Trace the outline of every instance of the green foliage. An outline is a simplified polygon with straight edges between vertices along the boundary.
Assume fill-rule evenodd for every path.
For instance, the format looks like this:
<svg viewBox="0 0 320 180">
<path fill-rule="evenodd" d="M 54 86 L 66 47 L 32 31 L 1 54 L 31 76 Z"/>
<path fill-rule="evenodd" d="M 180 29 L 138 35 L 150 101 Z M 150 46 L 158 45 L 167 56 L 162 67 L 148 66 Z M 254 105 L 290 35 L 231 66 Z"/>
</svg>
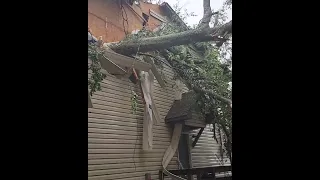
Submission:
<svg viewBox="0 0 320 180">
<path fill-rule="evenodd" d="M 197 87 L 206 90 L 212 91 L 224 97 L 231 99 L 231 89 L 229 85 L 232 81 L 231 61 L 226 61 L 224 55 L 221 50 L 208 43 L 203 42 L 192 45 L 185 45 L 173 47 L 166 50 L 153 52 L 148 52 L 156 56 L 160 55 L 167 59 L 173 68 L 176 76 L 183 79 L 191 89 Z M 201 91 L 196 93 L 196 100 L 198 104 L 198 109 L 206 118 L 207 124 L 212 124 L 216 127 L 222 130 L 224 135 L 223 142 L 226 153 L 231 159 L 232 147 L 232 110 L 228 104 L 217 99 L 213 96 L 207 93 Z M 136 34 L 128 36 L 123 42 L 128 41 L 138 41 L 142 38 L 148 37 L 159 36 L 175 33 L 185 30 L 182 26 L 179 26 L 172 22 L 163 25 L 161 29 L 156 32 L 152 32 L 145 30 L 141 30 Z M 158 61 L 156 63 L 157 67 L 161 67 L 164 62 Z M 214 138 L 216 135 L 214 130 L 214 132 Z"/>
<path fill-rule="evenodd" d="M 88 80 L 88 84 L 90 92 L 91 97 L 93 93 L 99 90 L 101 90 L 101 86 L 100 84 L 102 81 L 106 76 L 106 74 L 102 73 L 101 70 L 101 66 L 99 62 L 99 56 L 101 56 L 103 52 L 94 44 L 92 43 L 88 43 L 88 58 L 92 61 L 90 65 L 88 65 L 88 70 L 91 70 L 92 73 L 91 76 Z"/>
<path fill-rule="evenodd" d="M 147 52 L 155 56 L 161 56 L 167 59 L 173 68 L 175 73 L 175 76 L 184 80 L 189 89 L 195 89 L 195 86 L 203 91 L 196 91 L 196 100 L 199 108 L 197 110 L 203 114 L 208 124 L 212 124 L 224 133 L 223 144 L 226 152 L 231 161 L 232 147 L 232 110 L 228 104 L 218 99 L 207 91 L 210 91 L 226 98 L 232 99 L 232 87 L 229 86 L 232 81 L 232 70 L 231 41 L 223 43 L 222 47 L 218 48 L 207 42 L 195 43 L 192 45 L 186 45 L 178 46 L 159 51 Z M 178 17 L 174 17 L 170 22 L 163 24 L 159 30 L 155 32 L 144 30 L 142 30 L 135 34 L 128 35 L 128 37 L 120 43 L 125 43 L 128 41 L 140 43 L 139 42 L 142 38 L 149 37 L 160 36 L 180 32 L 186 30 L 187 27 L 175 22 L 182 22 L 176 18 L 184 19 L 192 14 L 185 13 L 184 15 L 180 13 L 180 10 L 176 10 Z M 100 67 L 97 57 L 102 53 L 97 48 L 89 46 L 88 55 L 94 62 L 92 67 L 90 67 L 94 75 L 89 82 L 91 89 L 90 93 L 100 89 L 100 85 L 99 84 L 105 76 L 99 73 Z M 137 94 L 133 91 L 131 91 L 131 105 L 133 113 L 135 114 L 137 110 Z M 217 18 L 219 20 L 211 23 L 217 22 L 218 25 L 222 23 L 226 20 L 226 14 L 223 9 Z M 155 58 L 153 58 L 157 67 L 161 70 L 163 62 L 159 61 Z M 225 6 L 231 7 L 232 1 L 228 1 Z M 214 129 L 214 137 L 216 137 L 216 132 Z"/>
</svg>

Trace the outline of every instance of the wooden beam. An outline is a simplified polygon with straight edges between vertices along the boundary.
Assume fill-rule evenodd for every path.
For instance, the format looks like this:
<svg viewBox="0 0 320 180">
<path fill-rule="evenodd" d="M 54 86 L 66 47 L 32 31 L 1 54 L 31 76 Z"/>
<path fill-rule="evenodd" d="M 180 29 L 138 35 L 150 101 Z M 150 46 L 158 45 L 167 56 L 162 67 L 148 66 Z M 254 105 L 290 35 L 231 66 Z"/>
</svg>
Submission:
<svg viewBox="0 0 320 180">
<path fill-rule="evenodd" d="M 195 139 L 192 144 L 192 148 L 193 146 L 194 148 L 199 139 L 204 129 L 205 128 L 201 128 L 196 137 L 195 138 Z"/>
<path fill-rule="evenodd" d="M 104 54 L 105 57 L 108 58 L 118 65 L 121 66 L 127 67 L 131 67 L 133 64 L 134 61 L 134 68 L 140 70 L 140 71 L 144 71 L 148 72 L 151 68 L 152 67 L 151 64 L 143 62 L 133 58 L 126 56 L 122 55 L 112 51 L 113 50 L 106 49 L 105 53 Z"/>
<path fill-rule="evenodd" d="M 152 101 L 150 94 L 151 89 L 151 85 L 154 79 L 154 76 L 150 73 L 142 71 L 140 73 L 140 77 L 141 87 L 143 95 L 145 102 L 144 114 L 143 125 L 143 150 L 152 150 L 153 142 L 153 134 L 152 130 L 153 122 Z"/>
<path fill-rule="evenodd" d="M 151 70 L 153 74 L 162 88 L 165 88 L 165 82 L 161 76 L 161 75 L 157 69 L 154 63 L 151 59 L 150 57 L 146 57 L 144 58 L 147 63 L 151 64 Z"/>
<path fill-rule="evenodd" d="M 156 125 L 160 123 L 164 123 L 164 119 L 161 119 L 159 112 L 157 108 L 154 100 L 153 100 L 154 84 L 154 75 L 151 70 L 149 70 L 149 74 L 151 75 L 153 79 L 150 79 L 150 93 L 151 103 L 152 111 L 155 122 Z"/>
<path fill-rule="evenodd" d="M 109 74 L 114 75 L 122 75 L 126 74 L 126 71 L 111 60 L 103 55 L 99 58 L 101 66 L 101 67 L 106 70 Z"/>
<path fill-rule="evenodd" d="M 174 129 L 173 130 L 171 142 L 165 153 L 163 157 L 162 163 L 163 169 L 167 169 L 166 168 L 174 155 L 178 147 L 178 146 L 182 132 L 182 129 L 183 125 L 179 123 L 174 125 Z"/>
<path fill-rule="evenodd" d="M 174 129 L 173 130 L 171 142 L 164 155 L 162 161 L 162 165 L 163 173 L 168 176 L 172 179 L 179 180 L 185 180 L 185 179 L 175 175 L 175 174 L 170 173 L 166 168 L 173 157 L 178 147 L 178 146 L 182 132 L 182 129 L 183 125 L 179 123 L 178 123 L 174 125 Z"/>
</svg>

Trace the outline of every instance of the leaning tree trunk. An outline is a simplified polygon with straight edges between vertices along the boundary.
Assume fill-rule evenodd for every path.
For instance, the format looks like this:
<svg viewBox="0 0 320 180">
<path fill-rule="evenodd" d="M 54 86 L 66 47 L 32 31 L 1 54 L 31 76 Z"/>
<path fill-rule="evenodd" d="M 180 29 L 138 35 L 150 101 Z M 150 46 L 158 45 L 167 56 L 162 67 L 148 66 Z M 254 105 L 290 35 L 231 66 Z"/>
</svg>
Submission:
<svg viewBox="0 0 320 180">
<path fill-rule="evenodd" d="M 193 43 L 197 42 L 216 41 L 227 41 L 224 37 L 228 34 L 232 34 L 232 20 L 225 24 L 211 28 L 209 27 L 209 23 L 213 15 L 218 12 L 212 12 L 210 4 L 210 0 L 203 0 L 203 6 L 204 14 L 197 28 L 177 33 L 155 37 L 150 37 L 127 41 L 114 44 L 108 47 L 118 53 L 126 55 L 130 55 L 134 54 L 138 52 L 143 52 L 166 49 L 175 46 Z"/>
<path fill-rule="evenodd" d="M 110 46 L 111 49 L 121 54 L 128 55 L 135 54 L 139 49 L 139 52 L 145 52 L 157 50 L 166 49 L 175 46 L 193 43 L 195 42 L 218 41 L 222 41 L 226 39 L 220 37 L 232 33 L 232 19 L 231 21 L 221 26 L 213 27 L 215 28 L 210 28 L 207 26 L 200 27 L 196 29 L 188 30 L 183 32 L 166 35 L 155 37 L 150 37 L 129 41 L 121 42 Z"/>
</svg>

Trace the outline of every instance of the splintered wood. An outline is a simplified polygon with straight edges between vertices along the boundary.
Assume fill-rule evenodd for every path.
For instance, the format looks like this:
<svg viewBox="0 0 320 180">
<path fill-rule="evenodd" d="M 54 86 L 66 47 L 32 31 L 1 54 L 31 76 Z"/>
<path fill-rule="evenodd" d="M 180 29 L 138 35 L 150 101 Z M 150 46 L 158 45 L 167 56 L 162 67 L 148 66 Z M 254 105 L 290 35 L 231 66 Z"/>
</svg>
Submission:
<svg viewBox="0 0 320 180">
<path fill-rule="evenodd" d="M 173 157 L 178 147 L 182 131 L 182 124 L 178 123 L 179 124 L 175 124 L 172 136 L 171 142 L 165 153 L 163 157 L 162 164 L 163 169 L 163 173 L 167 175 L 171 178 L 175 180 L 184 180 L 186 179 L 177 176 L 169 172 L 166 168 Z"/>
<path fill-rule="evenodd" d="M 140 76 L 141 85 L 142 91 L 144 98 L 146 104 L 145 105 L 144 111 L 143 130 L 143 150 L 152 150 L 153 138 L 153 134 L 152 130 L 153 126 L 153 121 L 154 119 L 156 124 L 162 121 L 161 120 L 155 104 L 152 97 L 154 82 L 154 76 L 152 72 L 150 70 L 149 72 L 141 71 Z"/>
</svg>

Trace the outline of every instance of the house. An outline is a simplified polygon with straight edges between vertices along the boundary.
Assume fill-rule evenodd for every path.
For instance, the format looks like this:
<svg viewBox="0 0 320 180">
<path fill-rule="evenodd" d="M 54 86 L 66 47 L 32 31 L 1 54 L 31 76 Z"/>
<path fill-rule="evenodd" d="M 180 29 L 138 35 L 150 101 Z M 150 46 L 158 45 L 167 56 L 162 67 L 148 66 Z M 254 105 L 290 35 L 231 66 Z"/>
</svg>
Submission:
<svg viewBox="0 0 320 180">
<path fill-rule="evenodd" d="M 153 92 L 151 104 L 155 106 L 158 114 L 153 116 L 156 123 L 145 124 L 146 110 L 144 106 L 145 96 L 145 91 L 140 87 L 139 83 L 135 84 L 126 76 L 121 78 L 108 74 L 101 84 L 101 91 L 96 92 L 88 99 L 91 105 L 88 110 L 88 180 L 111 180 L 115 179 L 132 180 L 140 180 L 145 178 L 145 174 L 150 173 L 152 179 L 159 179 L 159 171 L 162 167 L 168 147 L 172 145 L 173 133 L 178 130 L 173 128 L 176 123 L 187 122 L 182 120 L 182 117 L 188 117 L 190 123 L 180 129 L 180 140 L 176 151 L 172 152 L 172 158 L 167 158 L 167 170 L 194 167 L 217 166 L 227 162 L 220 160 L 221 144 L 216 142 L 213 138 L 212 127 L 200 122 L 196 114 L 191 116 L 182 113 L 174 119 L 175 111 L 180 111 L 181 101 L 188 101 L 188 88 L 180 81 L 174 79 L 174 72 L 170 66 L 164 64 L 163 72 L 166 78 L 165 87 L 156 76 L 154 83 L 151 75 L 152 82 L 149 90 Z M 159 5 L 142 1 L 118 0 L 88 0 L 88 25 L 92 34 L 106 42 L 117 42 L 125 38 L 126 34 L 133 33 L 143 28 L 154 30 L 171 17 L 174 10 L 166 3 Z M 108 56 L 111 62 L 107 65 L 108 69 L 112 65 L 127 72 L 126 66 L 130 66 L 134 58 L 122 56 L 113 52 L 109 52 Z M 132 90 L 138 94 L 137 112 L 133 114 L 131 104 Z M 136 66 L 143 71 L 152 70 L 152 64 L 139 62 Z M 152 133 L 151 139 L 146 140 L 149 144 L 145 147 L 144 134 Z M 183 107 L 189 111 L 191 107 Z M 201 136 L 196 137 L 201 130 Z M 152 129 L 151 133 L 146 131 Z"/>
</svg>

